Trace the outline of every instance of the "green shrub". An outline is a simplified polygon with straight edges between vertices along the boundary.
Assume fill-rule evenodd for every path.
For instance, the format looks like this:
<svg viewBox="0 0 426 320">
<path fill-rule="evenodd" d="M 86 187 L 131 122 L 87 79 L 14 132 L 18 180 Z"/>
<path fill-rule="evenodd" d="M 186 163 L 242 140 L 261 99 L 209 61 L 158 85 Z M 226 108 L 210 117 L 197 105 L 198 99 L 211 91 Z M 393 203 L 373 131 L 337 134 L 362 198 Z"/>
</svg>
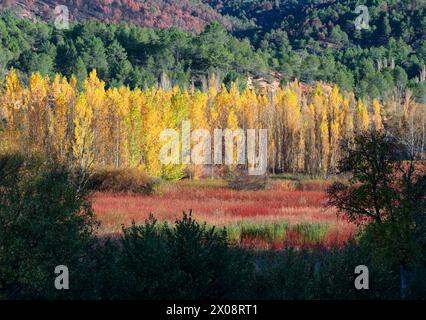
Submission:
<svg viewBox="0 0 426 320">
<path fill-rule="evenodd" d="M 116 288 L 125 287 L 126 290 L 115 293 L 110 291 L 109 295 L 132 299 L 215 299 L 238 298 L 244 294 L 245 276 L 249 273 L 251 266 L 237 250 L 228 247 L 226 232 L 198 224 L 191 216 L 184 213 L 183 218 L 176 221 L 173 227 L 166 224 L 159 225 L 152 215 L 143 225 L 138 226 L 134 225 L 124 230 L 124 234 L 116 250 L 119 257 L 119 270 L 121 285 L 117 284 L 110 286 Z"/>
<path fill-rule="evenodd" d="M 257 268 L 255 279 L 251 284 L 250 291 L 250 298 L 261 299 L 287 300 L 302 299 L 330 299 L 337 300 L 370 299 L 398 299 L 399 295 L 397 268 L 385 264 L 378 265 L 374 264 L 370 253 L 357 245 L 350 242 L 345 248 L 329 250 L 322 249 L 310 250 L 296 250 L 289 248 L 281 251 L 256 253 L 252 259 L 257 262 Z M 357 265 L 365 265 L 369 268 L 370 290 L 357 290 L 353 284 L 357 276 L 354 271 Z"/>
<path fill-rule="evenodd" d="M 46 163 L 41 158 L 33 156 L 28 158 L 16 154 L 0 156 L 0 296 L 9 299 L 34 298 L 52 298 L 82 296 L 81 290 L 85 288 L 81 270 L 85 264 L 94 241 L 93 233 L 97 225 L 89 203 L 87 202 L 86 197 L 73 182 L 69 173 L 62 165 Z M 66 293 L 55 289 L 54 284 L 55 275 L 54 270 L 57 265 L 63 265 L 68 266 L 75 290 Z"/>
<path fill-rule="evenodd" d="M 399 299 L 399 291 L 398 267 L 386 264 L 375 264 L 371 252 L 362 247 L 353 243 L 349 243 L 344 248 L 321 252 L 319 258 L 321 267 L 317 275 L 318 279 L 318 290 L 317 294 L 320 299 Z M 354 272 L 356 266 L 363 265 L 368 266 L 369 272 L 369 290 L 356 290 L 354 284 L 355 279 L 357 276 Z"/>
<path fill-rule="evenodd" d="M 302 222 L 292 227 L 292 230 L 298 233 L 301 237 L 303 242 L 306 243 L 316 244 L 321 242 L 322 239 L 326 236 L 329 229 L 329 225 L 325 223 L 316 223 Z"/>
<path fill-rule="evenodd" d="M 226 227 L 226 230 L 228 235 L 228 239 L 233 242 L 238 242 L 242 240 L 247 239 L 270 241 L 284 240 L 286 231 L 288 227 L 288 221 L 272 222 L 268 223 L 268 222 L 259 223 L 253 222 L 242 221 L 235 224 L 232 224 Z"/>
<path fill-rule="evenodd" d="M 257 264 L 257 270 L 255 280 L 252 284 L 251 291 L 251 298 L 258 299 L 286 300 L 289 299 L 314 299 L 316 284 L 314 274 L 314 269 L 315 265 L 309 253 L 303 250 L 299 251 L 291 249 L 286 249 L 281 251 L 260 253 L 256 258 Z"/>
</svg>

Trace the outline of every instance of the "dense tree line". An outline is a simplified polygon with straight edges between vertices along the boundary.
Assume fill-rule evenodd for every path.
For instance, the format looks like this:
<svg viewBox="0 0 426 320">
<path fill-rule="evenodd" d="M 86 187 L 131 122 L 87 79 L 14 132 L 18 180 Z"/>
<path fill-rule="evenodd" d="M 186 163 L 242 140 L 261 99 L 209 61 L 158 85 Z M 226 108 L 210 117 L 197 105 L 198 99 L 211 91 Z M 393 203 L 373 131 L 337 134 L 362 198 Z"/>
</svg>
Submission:
<svg viewBox="0 0 426 320">
<path fill-rule="evenodd" d="M 6 78 L 0 97 L 0 150 L 20 150 L 24 152 L 38 151 L 49 155 L 54 159 L 74 164 L 86 171 L 93 166 L 112 166 L 116 168 L 140 168 L 152 176 L 175 179 L 182 177 L 186 168 L 193 176 L 202 171 L 202 166 L 166 165 L 161 162 L 160 151 L 167 141 L 159 142 L 163 129 L 174 129 L 181 132 L 183 121 L 190 121 L 191 130 L 206 129 L 213 138 L 215 129 L 268 129 L 268 167 L 271 172 L 307 173 L 313 175 L 327 175 L 333 172 L 341 155 L 338 147 L 341 139 L 372 128 L 378 130 L 391 127 L 398 130 L 401 138 L 408 136 L 415 138 L 413 146 L 420 156 L 424 155 L 426 134 L 426 118 L 425 105 L 416 103 L 408 92 L 399 100 L 392 99 L 382 103 L 375 99 L 357 99 L 353 93 L 343 92 L 337 86 L 331 87 L 325 84 L 318 83 L 316 87 L 307 87 L 295 81 L 270 93 L 263 94 L 247 88 L 241 91 L 235 83 L 228 89 L 211 80 L 205 92 L 195 89 L 183 90 L 176 86 L 172 88 L 161 88 L 131 89 L 125 86 L 107 88 L 94 70 L 84 81 L 82 91 L 78 90 L 76 77 L 70 79 L 56 75 L 52 80 L 37 73 L 30 76 L 28 86 L 19 81 L 16 70 L 11 70 Z M 199 143 L 193 140 L 192 147 Z"/>
</svg>

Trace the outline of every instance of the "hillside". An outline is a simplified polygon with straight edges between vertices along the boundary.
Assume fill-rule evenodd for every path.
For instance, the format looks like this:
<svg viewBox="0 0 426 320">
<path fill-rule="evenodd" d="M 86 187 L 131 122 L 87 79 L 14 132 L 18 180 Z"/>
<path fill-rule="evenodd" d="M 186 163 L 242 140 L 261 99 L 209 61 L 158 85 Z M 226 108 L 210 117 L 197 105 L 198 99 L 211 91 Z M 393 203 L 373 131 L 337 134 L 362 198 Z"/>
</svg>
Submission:
<svg viewBox="0 0 426 320">
<path fill-rule="evenodd" d="M 236 0 L 172 1 L 166 0 L 130 1 L 107 0 L 95 1 L 67 1 L 73 23 L 70 30 L 61 31 L 35 23 L 31 25 L 8 18 L 4 20 L 0 65 L 0 70 L 15 68 L 26 74 L 37 71 L 51 75 L 57 72 L 70 76 L 74 72 L 81 80 L 95 67 L 108 85 L 150 86 L 167 79 L 170 84 L 188 87 L 193 84 L 200 87 L 212 76 L 228 85 L 235 80 L 243 87 L 249 78 L 265 79 L 270 84 L 277 81 L 284 84 L 297 79 L 304 83 L 322 81 L 338 84 L 342 89 L 355 92 L 358 96 L 384 99 L 391 95 L 400 95 L 408 87 L 420 103 L 426 101 L 426 2 L 413 0 L 390 1 L 374 0 L 365 1 L 368 11 L 368 29 L 357 30 L 355 27 L 357 0 L 301 0 L 274 1 L 252 0 L 248 1 Z M 19 18 L 39 18 L 52 22 L 53 9 L 57 1 L 8 0 L 7 5 Z M 106 22 L 121 22 L 115 25 L 103 24 Z M 32 33 L 35 28 L 43 35 Z M 16 27 L 16 32 L 9 32 Z"/>
<path fill-rule="evenodd" d="M 57 4 L 66 5 L 69 9 L 71 20 L 75 22 L 81 22 L 91 19 L 95 19 L 106 22 L 117 22 L 125 21 L 147 27 L 162 28 L 169 28 L 174 26 L 186 30 L 192 30 L 201 31 L 207 23 L 218 20 L 225 22 L 218 13 L 209 6 L 199 1 L 185 0 L 176 1 L 170 0 L 147 0 L 143 1 L 131 0 L 119 1 L 121 0 L 98 0 L 94 1 L 74 0 L 57 1 L 51 0 L 9 0 L 6 4 L 22 17 L 39 17 L 45 20 L 51 20 L 53 16 L 53 10 Z"/>
</svg>

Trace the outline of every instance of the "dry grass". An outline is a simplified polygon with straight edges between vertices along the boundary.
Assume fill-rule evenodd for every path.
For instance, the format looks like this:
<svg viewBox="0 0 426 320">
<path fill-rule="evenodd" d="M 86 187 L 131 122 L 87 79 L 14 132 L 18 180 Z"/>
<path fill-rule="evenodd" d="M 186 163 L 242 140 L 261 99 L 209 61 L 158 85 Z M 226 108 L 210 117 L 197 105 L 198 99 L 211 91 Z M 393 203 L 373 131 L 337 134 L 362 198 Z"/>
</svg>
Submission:
<svg viewBox="0 0 426 320">
<path fill-rule="evenodd" d="M 133 220 L 137 223 L 142 223 L 153 212 L 159 221 L 173 221 L 181 216 L 182 212 L 192 209 L 194 218 L 212 225 L 220 226 L 233 226 L 246 224 L 263 226 L 264 233 L 271 226 L 284 223 L 288 226 L 285 238 L 269 239 L 268 246 L 279 247 L 287 245 L 300 246 L 308 243 L 315 244 L 321 243 L 328 246 L 342 244 L 354 234 L 355 227 L 342 218 L 338 218 L 334 210 L 324 208 L 325 201 L 324 182 L 308 182 L 304 191 L 297 190 L 305 186 L 294 187 L 281 181 L 271 181 L 267 190 L 249 191 L 239 191 L 228 188 L 226 182 L 218 180 L 204 180 L 200 181 L 186 181 L 163 184 L 156 194 L 150 195 L 135 195 L 107 193 L 97 193 L 93 195 L 93 207 L 96 213 L 105 226 L 102 232 L 115 232 L 121 228 L 121 224 L 129 225 Z M 308 224 L 327 226 L 327 231 L 322 234 L 319 241 L 308 241 L 310 237 L 305 235 L 303 230 L 311 228 Z M 239 242 L 251 242 L 250 237 L 246 237 Z M 251 228 L 251 234 L 257 234 L 255 228 Z M 313 190 L 316 185 L 318 190 Z"/>
</svg>

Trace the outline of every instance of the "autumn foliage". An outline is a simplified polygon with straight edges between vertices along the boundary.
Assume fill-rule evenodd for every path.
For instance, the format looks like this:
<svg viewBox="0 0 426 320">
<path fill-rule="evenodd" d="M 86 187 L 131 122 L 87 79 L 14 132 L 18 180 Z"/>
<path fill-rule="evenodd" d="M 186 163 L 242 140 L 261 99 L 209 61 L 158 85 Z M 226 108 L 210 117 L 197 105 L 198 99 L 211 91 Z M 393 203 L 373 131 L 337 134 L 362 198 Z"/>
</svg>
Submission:
<svg viewBox="0 0 426 320">
<path fill-rule="evenodd" d="M 201 31 L 206 23 L 219 19 L 223 19 L 219 13 L 207 5 L 205 5 L 199 1 L 179 0 L 181 1 L 163 0 L 147 0 L 143 1 L 131 0 L 99 0 L 93 1 L 75 0 L 66 0 L 60 4 L 69 7 L 69 13 L 74 20 L 87 20 L 95 18 L 110 22 L 118 23 L 124 19 L 135 24 L 139 24 L 148 27 L 163 28 L 178 27 L 184 29 Z M 46 18 L 53 15 L 48 1 L 23 0 L 19 2 L 23 8 L 30 12 L 36 12 Z M 12 0 L 9 6 L 17 2 Z"/>
<path fill-rule="evenodd" d="M 340 157 L 339 143 L 342 138 L 372 127 L 382 130 L 384 124 L 381 103 L 376 100 L 370 102 L 355 98 L 352 93 L 343 92 L 336 86 L 332 87 L 320 83 L 313 87 L 307 87 L 295 81 L 270 93 L 258 93 L 247 88 L 240 92 L 235 84 L 229 88 L 212 84 L 206 92 L 193 89 L 183 90 L 178 87 L 169 89 L 155 88 L 144 89 L 124 87 L 106 89 L 104 82 L 98 78 L 96 71 L 92 71 L 84 83 L 83 90 L 79 91 L 74 77 L 68 80 L 57 75 L 52 80 L 37 73 L 32 75 L 26 87 L 20 82 L 15 71 L 11 70 L 7 76 L 0 95 L 0 150 L 37 151 L 57 160 L 75 165 L 86 170 L 93 167 L 138 168 L 150 176 L 174 179 L 182 177 L 188 170 L 194 171 L 194 165 L 165 165 L 160 161 L 159 154 L 162 145 L 159 141 L 161 130 L 168 128 L 180 131 L 183 121 L 190 121 L 192 130 L 200 128 L 209 130 L 212 134 L 216 128 L 268 129 L 268 168 L 270 172 L 308 173 L 312 175 L 327 175 L 333 172 Z M 415 126 L 420 116 L 424 127 L 423 106 L 407 101 L 401 116 L 392 118 L 402 127 L 410 122 Z M 203 170 L 195 171 L 191 176 L 195 177 Z"/>
</svg>

